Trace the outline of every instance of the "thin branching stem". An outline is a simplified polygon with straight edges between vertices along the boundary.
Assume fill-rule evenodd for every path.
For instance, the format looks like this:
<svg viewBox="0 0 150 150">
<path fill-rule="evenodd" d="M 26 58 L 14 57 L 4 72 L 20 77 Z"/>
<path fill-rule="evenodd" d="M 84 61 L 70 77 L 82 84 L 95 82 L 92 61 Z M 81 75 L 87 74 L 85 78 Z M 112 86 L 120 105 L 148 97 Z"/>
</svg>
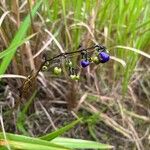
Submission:
<svg viewBox="0 0 150 150">
<path fill-rule="evenodd" d="M 58 58 L 62 57 L 66 58 L 68 56 L 75 54 L 80 53 L 84 51 L 88 51 L 87 52 L 91 50 L 92 50 L 97 47 L 99 50 L 103 50 L 107 49 L 103 46 L 99 44 L 100 45 L 96 45 L 86 48 L 75 51 L 63 53 L 61 53 L 49 59 L 44 58 L 46 59 L 45 60 L 41 65 L 37 72 L 35 74 L 36 77 L 40 71 L 41 71 L 43 66 L 48 62 L 50 65 L 50 61 L 51 62 Z"/>
</svg>

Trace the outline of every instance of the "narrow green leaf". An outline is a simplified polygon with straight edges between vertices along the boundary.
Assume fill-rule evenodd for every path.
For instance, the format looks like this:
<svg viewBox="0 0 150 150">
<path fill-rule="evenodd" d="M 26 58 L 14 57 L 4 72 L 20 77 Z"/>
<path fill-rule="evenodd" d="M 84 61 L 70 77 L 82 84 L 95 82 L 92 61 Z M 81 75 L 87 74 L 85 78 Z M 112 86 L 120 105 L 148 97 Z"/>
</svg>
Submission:
<svg viewBox="0 0 150 150">
<path fill-rule="evenodd" d="M 66 150 L 68 148 L 64 148 L 64 147 L 57 144 L 51 143 L 48 141 L 46 141 L 36 138 L 29 137 L 21 135 L 14 134 L 8 133 L 6 133 L 6 136 L 10 146 L 17 146 L 15 147 L 16 149 L 18 145 L 22 145 L 24 148 L 21 149 L 29 149 L 28 147 L 28 145 L 30 145 L 29 147 L 31 146 L 37 145 L 34 147 L 38 148 L 36 146 L 39 146 L 39 148 L 40 150 L 41 150 L 42 148 L 40 149 L 40 147 L 41 146 L 51 147 L 53 147 L 53 149 L 58 148 L 58 150 L 62 148 L 62 149 Z M 0 141 L 4 141 L 5 142 L 4 140 L 3 133 L 0 133 Z M 4 142 L 0 142 L 0 146 L 2 146 L 2 143 Z"/>
<path fill-rule="evenodd" d="M 0 59 L 7 55 L 15 50 L 20 46 L 31 39 L 32 38 L 36 35 L 38 34 L 35 34 L 37 33 L 33 34 L 29 36 L 23 40 L 19 42 L 14 45 L 13 45 L 10 47 L 9 47 L 5 50 L 1 52 L 0 53 Z"/>
<path fill-rule="evenodd" d="M 31 23 L 30 16 L 30 14 L 28 15 L 27 16 L 20 26 L 20 27 L 14 38 L 11 43 L 9 47 L 10 48 L 19 43 L 25 38 L 27 31 Z M 6 70 L 11 61 L 14 56 L 17 49 L 18 48 L 14 48 L 6 57 L 4 57 L 2 62 L 0 66 L 0 75 L 5 73 Z M 31 14 L 33 18 L 36 14 L 36 12 L 40 6 L 42 2 L 41 0 L 37 0 L 35 7 L 31 10 Z"/>
<path fill-rule="evenodd" d="M 71 123 L 59 129 L 58 130 L 51 133 L 43 136 L 39 138 L 41 139 L 49 141 L 61 135 L 72 128 L 83 119 L 79 119 L 75 121 L 74 121 Z"/>
<path fill-rule="evenodd" d="M 25 135 L 28 135 L 27 131 L 26 131 L 24 126 L 26 118 L 26 114 L 29 107 L 33 101 L 37 93 L 37 90 L 35 90 L 32 95 L 24 106 L 23 110 L 18 114 L 17 123 L 17 127 L 19 130 L 20 131 Z"/>
<path fill-rule="evenodd" d="M 77 149 L 112 149 L 113 147 L 113 146 L 105 144 L 102 144 L 97 142 L 85 140 L 77 139 L 66 138 L 60 137 L 58 137 L 54 139 L 50 142 L 53 143 L 58 144 L 59 142 L 59 144 L 70 148 Z"/>
<path fill-rule="evenodd" d="M 28 150 L 70 150 L 67 148 L 59 147 L 42 145 L 38 144 L 40 145 L 36 144 L 26 143 L 23 142 L 9 141 L 5 142 L 6 141 L 0 141 L 4 143 L 2 144 L 6 144 L 1 148 L 4 148 L 7 143 L 8 142 L 9 146 L 10 144 L 11 149 Z"/>
</svg>

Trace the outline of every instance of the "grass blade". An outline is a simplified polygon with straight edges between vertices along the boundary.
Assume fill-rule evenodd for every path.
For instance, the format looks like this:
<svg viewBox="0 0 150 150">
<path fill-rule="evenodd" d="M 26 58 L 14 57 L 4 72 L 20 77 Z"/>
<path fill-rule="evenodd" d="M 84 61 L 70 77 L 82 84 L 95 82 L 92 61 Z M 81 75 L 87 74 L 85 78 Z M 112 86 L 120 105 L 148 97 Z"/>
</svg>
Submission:
<svg viewBox="0 0 150 150">
<path fill-rule="evenodd" d="M 25 37 L 28 29 L 31 23 L 30 16 L 30 14 L 28 15 L 27 16 L 20 26 L 20 27 L 14 38 L 11 43 L 9 47 L 9 49 L 13 49 L 11 48 L 15 45 L 18 45 L 18 43 L 22 43 L 21 42 Z M 15 48 L 4 58 L 3 59 L 3 60 L 0 66 L 0 75 L 5 73 L 6 70 L 11 61 L 14 56 L 17 49 L 17 47 Z M 35 7 L 32 9 L 31 13 L 32 17 L 34 17 L 36 13 L 36 12 L 40 6 L 42 2 L 41 0 L 38 0 L 36 3 Z"/>
<path fill-rule="evenodd" d="M 146 57 L 150 59 L 150 55 L 138 49 L 130 47 L 125 46 L 121 46 L 119 45 L 115 47 L 118 48 L 129 50 L 137 53 Z"/>
<path fill-rule="evenodd" d="M 29 36 L 23 40 L 14 45 L 13 45 L 10 47 L 9 47 L 5 50 L 1 52 L 0 53 L 0 59 L 6 56 L 7 55 L 8 55 L 15 50 L 20 46 L 32 38 L 36 35 L 36 34 L 36 33 Z"/>
<path fill-rule="evenodd" d="M 59 129 L 58 130 L 46 135 L 45 135 L 41 137 L 40 138 L 40 139 L 47 140 L 48 141 L 53 139 L 61 135 L 72 128 L 83 119 L 77 119 L 79 120 L 74 121 L 68 125 L 65 126 Z"/>
<path fill-rule="evenodd" d="M 85 140 L 78 139 L 74 139 L 68 138 L 58 137 L 51 141 L 51 143 L 55 143 L 55 144 L 59 143 L 60 145 L 62 144 L 64 146 L 74 149 L 106 149 L 104 150 L 108 149 L 112 149 L 113 147 L 114 146 L 99 143 L 97 142 Z"/>
<path fill-rule="evenodd" d="M 15 134 L 6 133 L 7 138 L 7 142 L 4 138 L 3 135 L 3 133 L 0 133 L 0 147 L 5 147 L 8 143 L 12 149 L 16 149 L 29 150 L 38 150 L 36 149 L 45 150 L 67 150 L 69 149 L 62 146 L 60 146 L 57 144 L 51 143 L 47 141 L 46 141 L 36 138 L 29 137 Z"/>
</svg>

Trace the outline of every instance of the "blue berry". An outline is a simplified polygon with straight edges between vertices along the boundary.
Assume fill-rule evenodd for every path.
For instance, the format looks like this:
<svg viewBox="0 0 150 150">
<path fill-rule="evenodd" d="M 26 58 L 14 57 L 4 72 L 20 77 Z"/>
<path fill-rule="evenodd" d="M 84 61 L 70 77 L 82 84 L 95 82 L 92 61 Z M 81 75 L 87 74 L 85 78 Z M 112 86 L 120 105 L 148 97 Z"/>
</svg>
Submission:
<svg viewBox="0 0 150 150">
<path fill-rule="evenodd" d="M 108 62 L 110 58 L 109 54 L 103 51 L 99 53 L 100 62 L 103 63 L 107 62 L 107 60 Z"/>
<path fill-rule="evenodd" d="M 81 60 L 81 62 L 80 63 L 83 68 L 87 67 L 88 65 L 89 67 L 90 62 L 87 60 Z"/>
</svg>

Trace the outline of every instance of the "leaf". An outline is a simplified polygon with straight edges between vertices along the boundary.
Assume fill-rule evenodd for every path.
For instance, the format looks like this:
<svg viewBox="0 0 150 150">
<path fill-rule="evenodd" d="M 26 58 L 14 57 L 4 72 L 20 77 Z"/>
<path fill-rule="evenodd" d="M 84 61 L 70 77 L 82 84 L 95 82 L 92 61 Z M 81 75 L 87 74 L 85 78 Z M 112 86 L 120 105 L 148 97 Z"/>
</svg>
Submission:
<svg viewBox="0 0 150 150">
<path fill-rule="evenodd" d="M 37 90 L 35 90 L 27 102 L 24 106 L 23 110 L 20 112 L 19 112 L 17 120 L 17 127 L 21 133 L 22 132 L 24 135 L 28 135 L 27 131 L 25 130 L 25 126 L 24 128 L 26 117 L 25 119 L 26 115 L 27 111 L 28 111 L 29 107 L 33 101 L 37 93 Z"/>
<path fill-rule="evenodd" d="M 13 45 L 10 47 L 9 47 L 5 50 L 1 52 L 0 53 L 0 59 L 7 55 L 9 55 L 9 53 L 10 53 L 26 42 L 32 38 L 36 35 L 36 34 L 36 33 L 29 36 L 23 40 L 19 42 L 14 45 Z"/>
<path fill-rule="evenodd" d="M 79 139 L 74 139 L 68 138 L 58 137 L 54 139 L 50 142 L 53 143 L 58 144 L 58 142 L 60 146 L 61 145 L 74 149 L 112 149 L 113 147 L 113 146 L 105 144 L 102 144 L 97 142 L 85 140 Z"/>
<path fill-rule="evenodd" d="M 48 141 L 46 141 L 36 138 L 29 137 L 15 134 L 6 133 L 7 141 L 4 139 L 3 134 L 4 133 L 0 133 L 0 147 L 5 147 L 8 143 L 9 145 L 12 149 L 30 150 L 55 150 L 53 149 L 58 150 L 68 150 L 68 148 L 66 148 L 57 144 L 51 143 Z"/>
<path fill-rule="evenodd" d="M 72 128 L 83 119 L 79 119 L 75 121 L 74 121 L 71 123 L 59 129 L 58 130 L 51 133 L 43 136 L 39 138 L 41 139 L 49 141 L 61 135 Z"/>
<path fill-rule="evenodd" d="M 14 38 L 11 43 L 9 47 L 7 48 L 11 49 L 14 49 L 5 57 L 4 57 L 2 62 L 0 66 L 0 75 L 4 74 L 7 68 L 15 54 L 16 50 L 17 50 L 18 46 L 14 48 L 13 48 L 15 44 L 16 45 L 20 45 L 17 43 L 21 43 L 25 37 L 28 29 L 31 23 L 30 16 L 30 14 L 27 15 L 27 16 L 20 26 L 20 27 Z M 37 0 L 36 4 L 32 10 L 31 9 L 31 14 L 33 18 L 36 14 L 36 12 L 40 6 L 42 2 L 41 0 Z"/>
</svg>

